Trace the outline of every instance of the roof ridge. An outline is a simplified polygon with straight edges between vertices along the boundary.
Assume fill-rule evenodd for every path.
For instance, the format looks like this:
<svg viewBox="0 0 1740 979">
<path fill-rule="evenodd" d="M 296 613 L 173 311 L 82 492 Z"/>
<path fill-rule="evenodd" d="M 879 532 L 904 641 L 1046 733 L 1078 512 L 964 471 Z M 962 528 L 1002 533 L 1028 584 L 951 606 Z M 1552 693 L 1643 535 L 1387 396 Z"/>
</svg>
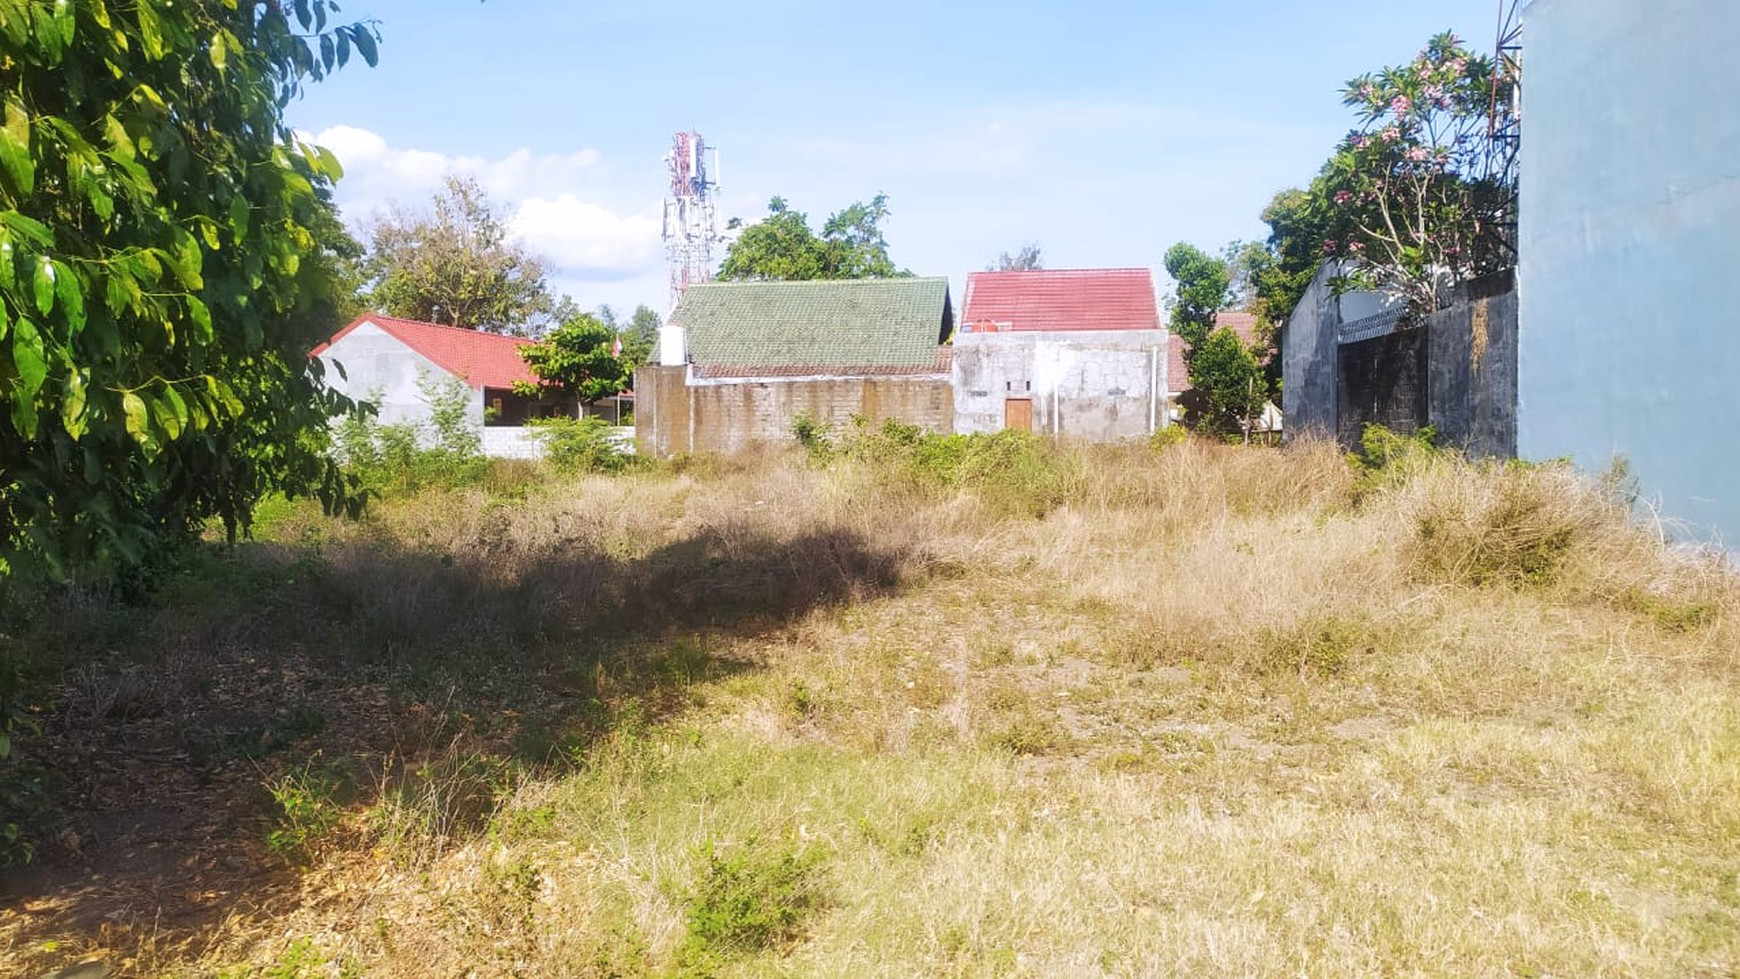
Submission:
<svg viewBox="0 0 1740 979">
<path fill-rule="evenodd" d="M 538 342 L 529 338 L 475 328 L 462 327 L 370 312 L 361 315 L 358 320 L 383 320 L 395 323 L 454 332 L 463 335 L 492 338 L 522 344 L 530 344 Z"/>
<path fill-rule="evenodd" d="M 694 283 L 688 288 L 703 287 L 761 287 L 791 285 L 839 285 L 948 282 L 948 276 L 885 276 L 881 277 L 846 278 L 826 278 L 791 280 L 783 279 L 710 281 Z"/>
<path fill-rule="evenodd" d="M 981 270 L 969 273 L 969 276 L 1000 275 L 1039 275 L 1092 273 L 1090 274 L 1129 273 L 1153 274 L 1150 267 L 1090 267 L 1085 268 L 1018 269 L 1000 270 Z"/>
</svg>

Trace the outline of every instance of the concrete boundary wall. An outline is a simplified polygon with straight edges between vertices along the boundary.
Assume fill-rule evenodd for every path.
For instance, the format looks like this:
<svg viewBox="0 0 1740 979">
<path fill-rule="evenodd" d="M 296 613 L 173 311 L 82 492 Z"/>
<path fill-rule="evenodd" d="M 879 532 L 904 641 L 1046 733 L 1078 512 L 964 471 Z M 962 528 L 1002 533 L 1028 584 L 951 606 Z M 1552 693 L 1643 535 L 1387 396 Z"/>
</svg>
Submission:
<svg viewBox="0 0 1740 979">
<path fill-rule="evenodd" d="M 756 444 L 791 442 L 795 421 L 804 415 L 825 427 L 843 430 L 859 415 L 875 426 L 891 419 L 945 434 L 953 429 L 953 399 L 949 376 L 941 374 L 861 377 L 839 376 L 787 378 L 695 378 L 690 366 L 643 367 L 636 372 L 636 434 L 640 451 L 657 457 L 696 452 L 735 453 Z"/>
</svg>

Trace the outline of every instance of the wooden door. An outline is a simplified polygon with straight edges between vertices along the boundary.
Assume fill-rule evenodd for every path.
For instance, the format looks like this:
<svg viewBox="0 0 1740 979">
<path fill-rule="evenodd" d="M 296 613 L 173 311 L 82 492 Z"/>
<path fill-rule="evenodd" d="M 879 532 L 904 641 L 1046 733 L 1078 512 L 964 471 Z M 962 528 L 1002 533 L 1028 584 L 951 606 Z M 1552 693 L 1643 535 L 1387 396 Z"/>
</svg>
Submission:
<svg viewBox="0 0 1740 979">
<path fill-rule="evenodd" d="M 1033 401 L 1029 398 L 1010 398 L 1005 400 L 1005 429 L 1012 429 L 1031 432 L 1033 428 Z"/>
</svg>

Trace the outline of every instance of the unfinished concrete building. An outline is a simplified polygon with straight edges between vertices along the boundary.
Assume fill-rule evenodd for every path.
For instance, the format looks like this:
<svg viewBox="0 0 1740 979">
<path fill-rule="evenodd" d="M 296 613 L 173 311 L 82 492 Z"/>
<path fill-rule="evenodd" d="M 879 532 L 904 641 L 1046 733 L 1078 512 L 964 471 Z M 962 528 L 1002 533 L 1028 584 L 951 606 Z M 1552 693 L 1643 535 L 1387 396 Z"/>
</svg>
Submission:
<svg viewBox="0 0 1740 979">
<path fill-rule="evenodd" d="M 955 339 L 952 366 L 955 432 L 968 433 L 1018 429 L 1083 440 L 1104 441 L 1143 437 L 1168 424 L 1166 365 L 1167 334 L 1160 326 L 1152 276 L 1148 269 L 986 271 L 969 276 L 960 332 Z"/>
</svg>

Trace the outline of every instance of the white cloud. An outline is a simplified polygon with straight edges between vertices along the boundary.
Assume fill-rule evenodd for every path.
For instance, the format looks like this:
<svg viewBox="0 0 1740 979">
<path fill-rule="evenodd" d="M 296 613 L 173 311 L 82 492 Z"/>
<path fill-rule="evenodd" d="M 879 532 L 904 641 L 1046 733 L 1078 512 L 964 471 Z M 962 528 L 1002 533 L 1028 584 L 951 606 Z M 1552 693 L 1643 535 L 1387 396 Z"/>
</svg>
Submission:
<svg viewBox="0 0 1740 979">
<path fill-rule="evenodd" d="M 599 291 L 585 283 L 654 280 L 662 264 L 659 214 L 643 204 L 655 181 L 629 201 L 612 197 L 600 152 L 586 147 L 570 153 L 541 154 L 524 147 L 497 158 L 472 155 L 453 156 L 424 149 L 394 147 L 376 132 L 341 124 L 304 138 L 333 150 L 347 171 L 335 194 L 347 219 L 359 225 L 396 203 L 412 209 L 423 207 L 451 173 L 475 176 L 515 237 L 546 259 L 557 287 L 584 292 Z M 576 295 L 584 304 L 591 301 L 586 295 Z"/>
<path fill-rule="evenodd" d="M 571 194 L 561 194 L 553 198 L 527 198 L 508 222 L 512 232 L 535 251 L 549 256 L 565 268 L 619 272 L 643 270 L 659 262 L 661 222 L 648 214 L 621 215 Z"/>
<path fill-rule="evenodd" d="M 328 128 L 312 138 L 312 141 L 331 150 L 346 167 L 362 167 L 385 156 L 387 152 L 387 144 L 383 138 L 370 131 L 354 127 L 340 125 Z"/>
</svg>

